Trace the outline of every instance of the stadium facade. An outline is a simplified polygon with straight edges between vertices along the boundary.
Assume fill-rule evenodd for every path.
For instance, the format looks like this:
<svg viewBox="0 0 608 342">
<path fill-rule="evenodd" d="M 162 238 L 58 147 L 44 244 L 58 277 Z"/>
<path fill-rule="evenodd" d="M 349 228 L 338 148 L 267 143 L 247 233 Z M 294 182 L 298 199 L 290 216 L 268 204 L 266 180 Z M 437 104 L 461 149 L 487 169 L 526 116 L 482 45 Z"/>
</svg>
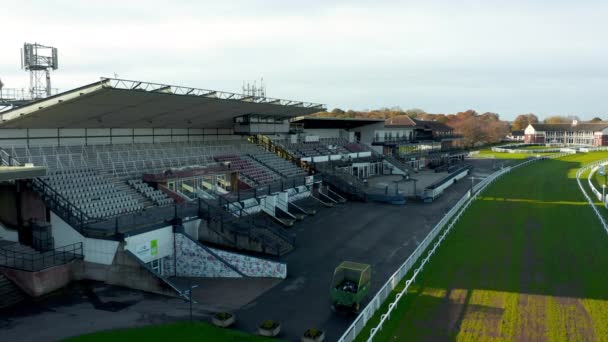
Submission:
<svg viewBox="0 0 608 342">
<path fill-rule="evenodd" d="M 579 123 L 576 119 L 571 123 L 549 124 L 543 124 L 537 123 L 528 125 L 524 132 L 524 143 L 531 143 L 544 144 L 548 143 L 552 144 L 573 145 L 598 146 L 608 146 L 608 123 Z"/>
<path fill-rule="evenodd" d="M 137 81 L 104 78 L 99 81 L 0 113 L 0 198 L 0 268 L 2 275 L 30 296 L 39 296 L 64 286 L 72 280 L 91 279 L 138 289 L 172 295 L 184 295 L 177 277 L 287 277 L 287 266 L 279 258 L 296 248 L 295 235 L 284 228 L 324 207 L 331 207 L 345 201 L 336 179 L 319 174 L 323 164 L 337 165 L 346 172 L 345 177 L 362 178 L 385 173 L 407 173 L 409 168 L 423 168 L 427 154 L 414 155 L 404 164 L 394 157 L 409 149 L 443 151 L 456 139 L 450 129 L 433 122 L 411 121 L 406 124 L 381 120 L 311 118 L 306 115 L 325 110 L 325 105 Z"/>
</svg>

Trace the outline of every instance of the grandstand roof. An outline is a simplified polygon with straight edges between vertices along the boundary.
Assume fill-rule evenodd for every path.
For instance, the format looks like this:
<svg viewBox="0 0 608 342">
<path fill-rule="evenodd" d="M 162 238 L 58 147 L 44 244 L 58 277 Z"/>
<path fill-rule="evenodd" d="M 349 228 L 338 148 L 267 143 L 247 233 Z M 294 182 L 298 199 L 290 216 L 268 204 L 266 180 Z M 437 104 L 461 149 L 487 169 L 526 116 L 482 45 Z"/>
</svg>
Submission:
<svg viewBox="0 0 608 342">
<path fill-rule="evenodd" d="M 579 123 L 574 125 L 570 123 L 543 124 L 538 123 L 529 124 L 534 128 L 535 131 L 591 131 L 595 132 L 604 130 L 604 129 L 608 128 L 608 123 Z"/>
<path fill-rule="evenodd" d="M 437 121 L 420 120 L 416 119 L 411 119 L 415 122 L 416 128 L 417 128 L 434 131 L 440 131 L 445 132 L 454 131 L 452 130 L 454 129 L 447 125 Z"/>
<path fill-rule="evenodd" d="M 402 116 L 398 116 L 386 119 L 385 124 L 386 127 L 400 128 L 411 127 L 415 126 L 416 124 L 413 119 L 406 115 L 400 115 Z"/>
<path fill-rule="evenodd" d="M 11 181 L 24 179 L 28 179 L 45 176 L 46 174 L 46 168 L 38 166 L 0 166 L 0 182 L 7 181 Z"/>
<path fill-rule="evenodd" d="M 359 127 L 371 124 L 381 123 L 385 121 L 381 119 L 348 118 L 315 117 L 307 116 L 305 117 L 299 117 L 292 119 L 292 123 L 302 124 L 305 128 L 309 129 L 320 128 L 333 128 L 346 129 Z"/>
<path fill-rule="evenodd" d="M 228 128 L 233 127 L 233 118 L 247 114 L 271 117 L 282 117 L 287 118 L 310 114 L 325 110 L 325 106 L 321 104 L 261 97 L 210 90 L 118 79 L 104 78 L 100 81 L 36 101 L 0 114 L 0 128 L 160 128 L 197 128 L 201 127 Z"/>
</svg>

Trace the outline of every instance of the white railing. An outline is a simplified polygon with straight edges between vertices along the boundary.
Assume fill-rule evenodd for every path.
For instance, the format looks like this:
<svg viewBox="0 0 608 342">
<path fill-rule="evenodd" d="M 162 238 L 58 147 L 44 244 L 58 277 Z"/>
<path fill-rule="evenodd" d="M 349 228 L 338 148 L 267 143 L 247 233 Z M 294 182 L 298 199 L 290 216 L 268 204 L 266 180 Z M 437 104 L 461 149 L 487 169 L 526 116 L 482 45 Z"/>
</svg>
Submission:
<svg viewBox="0 0 608 342">
<path fill-rule="evenodd" d="M 7 152 L 2 149 L 0 149 L 0 160 L 2 165 L 7 166 L 11 166 L 11 157 Z"/>
<path fill-rule="evenodd" d="M 595 194 L 599 201 L 605 202 L 605 197 L 604 199 L 603 193 L 600 193 L 593 184 L 592 178 L 595 173 L 602 165 L 608 165 L 608 159 L 603 159 L 605 160 L 596 161 L 592 163 L 585 166 L 585 170 L 591 168 L 591 170 L 588 176 L 588 182 L 592 192 Z"/>
<path fill-rule="evenodd" d="M 579 187 L 582 193 L 587 200 L 589 204 L 594 211 L 600 222 L 605 231 L 608 233 L 608 225 L 606 221 L 594 203 L 591 198 L 584 189 L 583 185 L 580 179 L 581 175 L 590 168 L 596 167 L 604 163 L 608 163 L 608 159 L 603 159 L 586 165 L 578 170 L 576 176 Z"/>
<path fill-rule="evenodd" d="M 404 289 L 396 295 L 395 300 L 389 304 L 387 312 L 381 315 L 381 319 L 377 326 L 371 329 L 370 336 L 367 341 L 371 341 L 374 337 L 381 329 L 386 320 L 390 319 L 390 315 L 395 308 L 402 296 L 406 294 L 409 288 L 423 268 L 455 224 L 473 201 L 485 188 L 503 175 L 510 172 L 513 169 L 537 161 L 552 158 L 557 158 L 568 154 L 566 153 L 561 153 L 528 160 L 512 167 L 508 167 L 500 170 L 492 174 L 474 186 L 472 197 L 469 192 L 465 194 L 435 226 L 427 235 L 423 241 L 393 275 L 392 275 L 361 312 L 338 341 L 341 342 L 349 342 L 354 341 L 357 336 L 364 328 L 367 323 L 380 308 L 398 284 L 402 281 L 405 276 L 424 254 L 427 248 L 431 248 L 419 265 L 414 271 L 409 279 L 405 283 Z M 438 240 L 431 247 L 431 244 L 437 237 L 441 233 L 442 233 Z M 447 226 L 447 229 L 443 230 Z"/>
<path fill-rule="evenodd" d="M 593 184 L 592 178 L 595 173 L 599 169 L 601 165 L 605 165 L 608 164 L 608 161 L 599 161 L 592 163 L 595 165 L 588 165 L 591 166 L 591 170 L 587 178 L 588 180 L 589 186 L 599 201 L 605 201 L 604 197 L 603 199 L 603 194 L 598 191 Z M 585 167 L 585 170 L 589 169 L 589 167 Z"/>
</svg>

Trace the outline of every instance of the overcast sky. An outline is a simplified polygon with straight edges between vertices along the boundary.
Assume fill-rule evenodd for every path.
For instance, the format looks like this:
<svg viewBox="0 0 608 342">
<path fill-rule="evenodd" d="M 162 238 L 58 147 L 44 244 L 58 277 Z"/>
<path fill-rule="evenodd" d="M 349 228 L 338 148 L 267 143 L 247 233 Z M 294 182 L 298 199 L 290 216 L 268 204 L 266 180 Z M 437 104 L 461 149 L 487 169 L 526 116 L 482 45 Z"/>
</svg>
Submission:
<svg viewBox="0 0 608 342">
<path fill-rule="evenodd" d="M 382 107 L 420 108 L 433 113 L 451 113 L 468 109 L 497 112 L 509 120 L 518 114 L 532 112 L 544 117 L 551 114 L 577 115 L 587 119 L 598 115 L 608 120 L 608 42 L 608 1 L 537 1 L 428 1 L 333 1 L 329 0 L 287 1 L 154 1 L 26 1 L 0 0 L 0 20 L 3 32 L 0 48 L 0 77 L 7 88 L 28 87 L 28 74 L 20 69 L 19 50 L 24 42 L 37 42 L 58 47 L 60 69 L 53 73 L 53 86 L 65 90 L 116 74 L 122 78 L 239 92 L 244 81 L 265 78 L 268 96 L 324 103 L 330 108 L 367 109 Z"/>
</svg>

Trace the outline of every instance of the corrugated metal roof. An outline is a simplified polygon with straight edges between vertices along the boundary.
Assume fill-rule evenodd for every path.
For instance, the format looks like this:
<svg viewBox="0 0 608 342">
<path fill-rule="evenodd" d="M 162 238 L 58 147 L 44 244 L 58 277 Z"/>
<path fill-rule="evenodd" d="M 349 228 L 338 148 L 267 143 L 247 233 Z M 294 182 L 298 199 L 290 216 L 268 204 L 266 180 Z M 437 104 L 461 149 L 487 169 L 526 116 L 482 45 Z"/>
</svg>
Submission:
<svg viewBox="0 0 608 342">
<path fill-rule="evenodd" d="M 568 123 L 558 124 L 531 124 L 535 131 L 543 132 L 550 131 L 571 131 L 575 132 L 580 131 L 590 131 L 594 132 L 603 130 L 608 128 L 608 123 L 579 123 L 575 125 Z"/>
<path fill-rule="evenodd" d="M 110 79 L 100 81 L 22 106 L 0 114 L 0 128 L 201 128 L 205 127 L 222 128 L 231 128 L 235 117 L 246 115 L 254 115 L 283 118 L 311 114 L 325 109 L 324 105 L 304 102 L 259 97 L 193 88 L 182 87 L 134 81 Z"/>
<path fill-rule="evenodd" d="M 454 129 L 442 123 L 437 121 L 431 121 L 412 119 L 415 123 L 416 124 L 416 128 L 422 128 L 431 130 L 436 131 L 451 131 Z"/>
</svg>

